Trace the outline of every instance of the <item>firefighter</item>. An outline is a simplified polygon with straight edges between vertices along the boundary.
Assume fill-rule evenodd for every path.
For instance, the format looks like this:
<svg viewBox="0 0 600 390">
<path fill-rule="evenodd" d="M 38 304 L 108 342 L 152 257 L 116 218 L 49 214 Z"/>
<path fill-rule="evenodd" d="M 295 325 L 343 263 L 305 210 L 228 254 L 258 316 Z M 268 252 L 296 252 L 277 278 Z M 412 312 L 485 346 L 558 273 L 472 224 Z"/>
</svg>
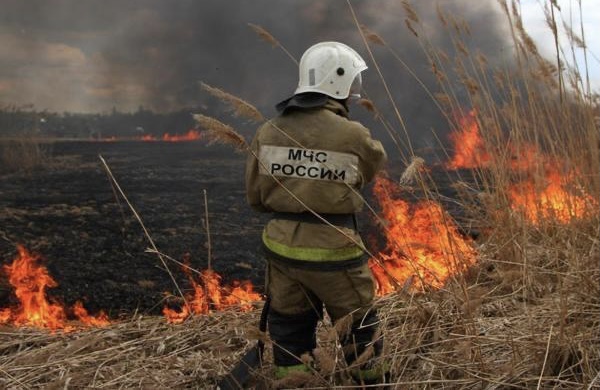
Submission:
<svg viewBox="0 0 600 390">
<path fill-rule="evenodd" d="M 246 164 L 246 189 L 248 202 L 256 210 L 272 214 L 262 233 L 262 240 L 267 262 L 266 289 L 271 301 L 267 326 L 272 340 L 276 378 L 282 378 L 292 371 L 310 371 L 310 367 L 303 363 L 300 357 L 316 348 L 316 325 L 323 315 L 323 305 L 334 323 L 344 320 L 350 324 L 350 332 L 339 333 L 346 360 L 354 377 L 364 383 L 378 383 L 384 372 L 379 360 L 374 358 L 359 367 L 352 367 L 353 363 L 369 346 L 375 357 L 381 352 L 382 340 L 376 334 L 378 316 L 372 305 L 374 294 L 374 283 L 363 244 L 357 228 L 355 213 L 361 209 L 363 201 L 358 191 L 374 178 L 387 159 L 382 143 L 371 138 L 369 130 L 359 123 L 348 119 L 349 101 L 360 97 L 361 72 L 368 68 L 360 55 L 347 45 L 336 42 L 321 42 L 307 49 L 299 64 L 299 84 L 293 96 L 276 105 L 279 115 L 261 126 L 254 137 Z"/>
</svg>

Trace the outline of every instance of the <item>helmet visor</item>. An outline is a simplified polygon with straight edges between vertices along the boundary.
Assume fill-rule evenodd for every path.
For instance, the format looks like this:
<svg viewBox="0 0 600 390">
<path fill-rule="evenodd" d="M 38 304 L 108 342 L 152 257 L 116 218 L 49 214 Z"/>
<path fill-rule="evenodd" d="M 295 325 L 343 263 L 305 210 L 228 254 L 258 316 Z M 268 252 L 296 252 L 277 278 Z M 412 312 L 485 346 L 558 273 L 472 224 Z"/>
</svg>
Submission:
<svg viewBox="0 0 600 390">
<path fill-rule="evenodd" d="M 354 79 L 350 87 L 349 94 L 349 98 L 354 99 L 360 99 L 361 97 L 360 93 L 362 88 L 362 78 L 361 73 L 358 73 Z"/>
</svg>

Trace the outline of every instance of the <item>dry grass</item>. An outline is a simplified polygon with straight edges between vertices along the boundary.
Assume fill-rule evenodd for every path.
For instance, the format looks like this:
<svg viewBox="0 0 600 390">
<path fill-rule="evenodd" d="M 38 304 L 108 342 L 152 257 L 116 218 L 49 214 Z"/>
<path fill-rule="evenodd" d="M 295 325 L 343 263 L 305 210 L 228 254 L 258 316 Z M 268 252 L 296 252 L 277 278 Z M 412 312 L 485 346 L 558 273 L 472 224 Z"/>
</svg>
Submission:
<svg viewBox="0 0 600 390">
<path fill-rule="evenodd" d="M 456 280 L 440 291 L 426 293 L 389 295 L 378 302 L 386 344 L 383 359 L 392 367 L 392 381 L 401 388 L 436 388 L 443 385 L 453 388 L 535 388 L 539 382 L 542 388 L 577 388 L 583 385 L 593 386 L 590 371 L 599 358 L 600 350 L 589 346 L 596 339 L 600 322 L 594 302 L 600 292 L 597 288 L 573 288 L 578 281 L 567 271 L 558 272 L 564 277 L 562 288 L 567 292 L 566 303 L 556 299 L 551 280 L 554 274 L 552 259 L 544 257 L 531 266 L 544 270 L 545 277 L 538 276 L 529 286 L 530 294 L 524 298 L 522 292 L 524 286 L 519 272 L 509 272 L 516 265 L 485 258 L 467 276 L 469 286 L 466 296 Z M 6 387 L 29 388 L 93 387 L 98 388 L 212 388 L 259 335 L 255 331 L 259 310 L 250 313 L 222 312 L 193 318 L 181 325 L 168 325 L 163 318 L 136 318 L 101 329 L 89 329 L 71 333 L 50 333 L 28 329 L 3 328 L 0 334 L 0 383 Z M 319 328 L 319 347 L 310 359 L 315 368 L 313 374 L 296 376 L 283 381 L 273 381 L 267 344 L 267 365 L 256 374 L 269 388 L 351 386 L 348 369 L 343 362 L 336 334 L 343 325 L 332 326 L 327 320 Z M 579 266 L 590 269 L 586 276 L 592 282 L 600 277 L 593 269 L 596 257 L 590 254 Z M 538 253 L 532 253 L 532 258 L 539 258 Z"/>
<path fill-rule="evenodd" d="M 458 281 L 450 283 L 441 291 L 411 296 L 389 296 L 384 299 L 381 313 L 384 322 L 388 350 L 386 360 L 393 362 L 392 376 L 396 384 L 418 388 L 424 386 L 435 387 L 444 384 L 453 388 L 535 388 L 540 383 L 542 388 L 579 388 L 583 385 L 591 386 L 597 371 L 600 355 L 597 329 L 600 324 L 597 303 L 599 291 L 596 282 L 600 276 L 597 269 L 597 253 L 586 257 L 577 273 L 557 270 L 551 259 L 532 252 L 529 273 L 538 272 L 527 281 L 523 280 L 523 265 L 492 259 L 483 259 L 468 275 L 466 292 Z M 588 280 L 587 289 L 574 289 L 572 284 L 579 282 L 580 276 Z"/>
<path fill-rule="evenodd" d="M 459 283 L 451 282 L 442 290 L 428 293 L 389 295 L 378 302 L 387 348 L 383 357 L 392 367 L 392 381 L 401 388 L 436 388 L 443 385 L 453 388 L 534 388 L 540 382 L 542 388 L 577 388 L 588 385 L 593 389 L 592 377 L 586 376 L 600 352 L 597 348 L 590 348 L 589 343 L 596 339 L 600 321 L 593 303 L 600 292 L 596 289 L 572 288 L 575 281 L 565 277 L 564 289 L 568 291 L 567 303 L 555 299 L 551 281 L 543 278 L 535 281 L 531 297 L 524 299 L 521 291 L 523 287 L 519 272 L 510 273 L 511 265 L 491 259 L 484 259 L 468 276 L 469 288 L 465 296 Z M 213 388 L 217 380 L 226 373 L 257 336 L 254 330 L 259 315 L 257 310 L 251 313 L 222 312 L 194 318 L 182 325 L 169 325 L 161 318 L 137 318 L 102 329 L 92 329 L 66 334 L 20 329 L 4 328 L 0 336 L 2 384 L 8 387 L 31 388 L 95 387 L 100 388 L 141 388 L 169 386 L 173 388 Z M 326 322 L 319 329 L 319 348 L 314 354 L 315 373 L 274 382 L 269 363 L 257 373 L 270 388 L 351 386 L 347 368 L 342 361 L 334 327 Z M 553 265 L 546 262 L 534 264 L 552 275 Z M 589 272 L 590 281 L 599 279 L 600 274 Z M 596 257 L 590 256 L 585 260 L 592 267 Z M 567 320 L 563 324 L 557 313 L 563 313 Z"/>
<path fill-rule="evenodd" d="M 4 327 L 0 333 L 0 386 L 4 388 L 45 388 L 49 389 L 78 388 L 213 388 L 216 380 L 227 372 L 251 342 L 245 335 L 247 330 L 255 325 L 257 312 L 246 314 L 229 311 L 194 318 L 181 325 L 168 325 L 164 319 L 159 317 L 145 318 L 139 316 L 125 322 L 117 323 L 106 328 L 88 329 L 70 333 L 51 333 L 29 329 L 17 329 Z"/>
<path fill-rule="evenodd" d="M 51 156 L 51 145 L 45 144 L 34 138 L 29 136 L 23 136 L 18 138 L 5 140 L 0 140 L 0 172 L 15 172 L 19 171 L 29 173 L 37 169 L 45 167 L 50 162 Z"/>
</svg>

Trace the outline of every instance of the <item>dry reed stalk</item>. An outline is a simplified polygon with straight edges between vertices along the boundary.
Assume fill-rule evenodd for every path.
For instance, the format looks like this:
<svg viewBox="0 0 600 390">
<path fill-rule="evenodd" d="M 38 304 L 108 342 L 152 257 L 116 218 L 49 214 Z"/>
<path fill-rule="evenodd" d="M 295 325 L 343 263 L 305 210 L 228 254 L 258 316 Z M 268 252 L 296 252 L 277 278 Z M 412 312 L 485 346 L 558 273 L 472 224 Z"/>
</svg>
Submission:
<svg viewBox="0 0 600 390">
<path fill-rule="evenodd" d="M 365 25 L 362 24 L 359 26 L 367 40 L 374 44 L 385 46 L 386 46 L 386 44 L 384 40 L 378 34 L 371 30 Z"/>
<path fill-rule="evenodd" d="M 374 119 L 379 121 L 386 131 L 390 137 L 390 138 L 396 147 L 398 152 L 402 154 L 403 152 L 403 146 L 406 147 L 401 139 L 398 139 L 398 137 L 392 129 L 391 126 L 386 119 L 382 114 L 377 108 L 374 103 L 369 97 L 368 93 L 366 91 L 363 87 L 363 93 L 366 97 L 358 100 L 357 104 L 361 106 L 374 114 Z M 399 144 L 403 144 L 402 146 Z"/>
<path fill-rule="evenodd" d="M 372 52 L 369 44 L 361 28 L 360 29 L 361 24 L 358 19 L 354 10 L 350 2 L 350 0 L 346 0 L 347 4 L 352 16 L 354 22 L 360 34 L 364 44 L 369 54 L 371 60 L 375 66 L 376 71 L 384 86 L 387 96 L 393 107 L 397 118 L 404 132 L 407 145 L 411 154 L 413 153 L 413 149 L 405 122 L 398 109 L 394 99 L 378 64 Z"/>
<path fill-rule="evenodd" d="M 248 144 L 242 135 L 236 132 L 232 127 L 221 122 L 214 118 L 200 114 L 194 114 L 193 117 L 200 127 L 205 129 L 204 135 L 210 144 L 218 143 L 231 146 L 238 152 L 245 153 L 248 149 Z"/>
<path fill-rule="evenodd" d="M 413 26 L 409 19 L 405 19 L 405 24 L 407 28 L 414 36 L 418 38 L 419 36 L 419 35 Z"/>
<path fill-rule="evenodd" d="M 207 267 L 210 272 L 212 269 L 212 254 L 210 230 L 209 220 L 207 192 L 205 188 L 203 191 L 204 205 L 205 222 L 204 224 L 207 236 L 207 242 L 206 240 L 207 248 Z"/>
<path fill-rule="evenodd" d="M 438 103 L 430 89 L 426 86 L 419 76 L 412 70 L 395 50 L 385 43 L 385 42 L 381 37 L 364 25 L 360 25 L 359 28 L 365 39 L 370 41 L 375 44 L 379 44 L 385 46 L 392 55 L 424 90 L 444 115 L 445 111 Z M 376 118 L 380 118 L 382 123 L 386 129 L 386 130 L 398 148 L 398 152 L 402 152 L 392 132 L 385 123 L 381 114 L 376 110 Z M 443 79 L 443 73 L 437 69 L 434 61 L 432 59 L 432 69 L 437 72 L 436 75 Z M 372 103 L 370 100 L 367 102 L 358 102 L 370 111 L 368 102 Z M 408 148 L 412 149 L 409 143 Z M 381 80 L 385 83 L 385 80 Z M 387 98 L 390 98 L 389 94 Z"/>
<path fill-rule="evenodd" d="M 145 251 L 146 253 L 150 253 L 162 256 L 164 258 L 176 264 L 186 271 L 193 273 L 202 281 L 207 283 L 211 283 L 214 279 L 206 275 L 201 271 L 190 266 L 190 265 L 180 261 L 168 255 L 151 248 L 147 248 Z M 237 298 L 242 302 L 246 301 L 246 297 L 243 297 L 232 292 L 229 292 L 230 295 Z M 231 308 L 237 307 L 235 305 L 227 306 Z M 244 305 L 241 302 L 240 305 Z"/>
<path fill-rule="evenodd" d="M 298 62 L 295 58 L 274 36 L 261 26 L 252 23 L 248 23 L 248 26 L 262 39 L 266 42 L 270 44 L 274 47 L 278 47 L 298 66 Z"/>
<path fill-rule="evenodd" d="M 402 6 L 404 10 L 407 15 L 407 18 L 411 21 L 418 24 L 419 20 L 418 16 L 416 12 L 408 0 L 402 0 Z"/>
<path fill-rule="evenodd" d="M 150 244 L 154 250 L 157 254 L 159 259 L 169 275 L 177 290 L 186 305 L 188 305 L 184 295 L 165 261 L 163 257 L 158 250 L 154 242 L 140 216 L 137 212 L 120 186 L 118 182 L 112 173 L 110 168 L 104 159 L 100 154 L 98 159 L 100 159 L 110 179 L 119 193 L 123 198 L 127 204 L 134 215 L 136 219 L 142 228 L 144 233 Z"/>
<path fill-rule="evenodd" d="M 258 109 L 246 101 L 229 93 L 225 92 L 220 89 L 201 82 L 201 87 L 209 93 L 229 105 L 235 116 L 247 118 L 256 122 L 261 122 L 265 119 Z"/>
<path fill-rule="evenodd" d="M 418 173 L 420 169 L 424 166 L 425 160 L 422 158 L 417 156 L 413 156 L 409 165 L 402 174 L 398 184 L 405 186 L 410 184 L 418 177 Z"/>
<path fill-rule="evenodd" d="M 559 42 L 559 37 L 556 20 L 555 13 L 555 7 L 559 8 L 555 1 L 550 0 L 550 13 L 546 12 L 546 21 L 553 35 L 556 53 L 556 66 L 559 70 L 558 74 L 559 94 L 561 106 L 563 102 L 563 83 L 564 85 L 563 79 L 561 55 L 560 56 L 561 50 Z"/>
<path fill-rule="evenodd" d="M 375 106 L 371 100 L 364 98 L 362 98 L 357 101 L 357 104 L 363 107 L 368 111 L 372 113 L 377 120 L 379 116 L 378 112 Z"/>
</svg>

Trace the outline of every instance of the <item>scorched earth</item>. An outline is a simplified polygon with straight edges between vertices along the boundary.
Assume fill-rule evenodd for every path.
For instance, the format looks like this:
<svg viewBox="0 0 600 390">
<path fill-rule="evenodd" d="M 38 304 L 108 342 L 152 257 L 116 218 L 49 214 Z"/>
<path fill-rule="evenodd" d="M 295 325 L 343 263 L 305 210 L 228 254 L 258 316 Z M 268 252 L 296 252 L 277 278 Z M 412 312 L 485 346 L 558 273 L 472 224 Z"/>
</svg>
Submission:
<svg viewBox="0 0 600 390">
<path fill-rule="evenodd" d="M 211 267 L 222 276 L 222 284 L 230 284 L 237 280 L 249 280 L 262 292 L 263 267 L 259 251 L 259 238 L 264 216 L 251 211 L 245 202 L 243 176 L 244 158 L 228 149 L 195 142 L 58 142 L 47 146 L 52 155 L 47 167 L 29 174 L 21 173 L 0 175 L 0 254 L 2 265 L 10 264 L 17 255 L 18 244 L 42 256 L 41 262 L 58 285 L 46 291 L 47 295 L 70 308 L 79 300 L 91 314 L 103 310 L 112 318 L 129 315 L 133 313 L 160 314 L 170 295 L 178 296 L 175 285 L 156 254 L 145 253 L 150 244 L 129 207 L 116 193 L 99 159 L 101 154 L 112 170 L 115 177 L 144 222 L 159 251 L 179 261 L 187 261 L 192 268 L 203 270 L 208 267 L 209 254 L 204 195 L 206 189 L 211 243 L 210 253 Z M 6 272 L 0 272 L 0 308 L 18 304 L 8 284 Z M 168 266 L 184 293 L 191 288 L 188 277 L 176 263 L 167 260 Z"/>
</svg>

